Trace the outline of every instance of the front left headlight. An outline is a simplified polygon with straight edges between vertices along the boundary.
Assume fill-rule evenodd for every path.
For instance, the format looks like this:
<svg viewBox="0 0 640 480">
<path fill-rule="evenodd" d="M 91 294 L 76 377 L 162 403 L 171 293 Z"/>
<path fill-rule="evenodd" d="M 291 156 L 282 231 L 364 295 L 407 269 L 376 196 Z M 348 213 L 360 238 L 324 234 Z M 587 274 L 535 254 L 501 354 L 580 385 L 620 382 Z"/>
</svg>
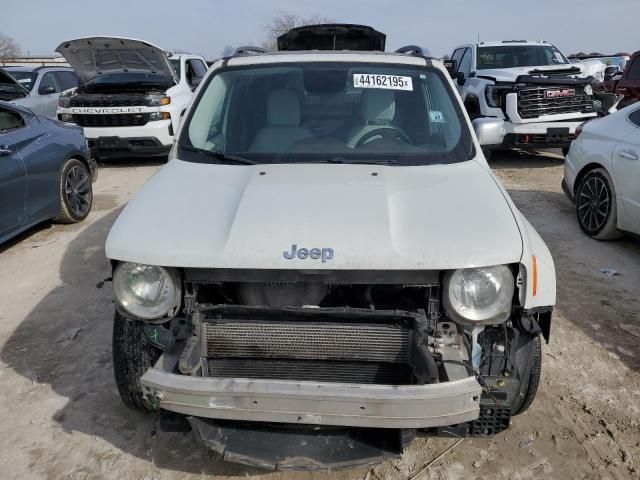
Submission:
<svg viewBox="0 0 640 480">
<path fill-rule="evenodd" d="M 70 108 L 70 97 L 65 95 L 60 95 L 58 99 L 58 106 L 61 108 Z"/>
<path fill-rule="evenodd" d="M 502 323 L 508 319 L 511 313 L 512 304 L 515 288 L 515 283 L 513 274 L 509 266 L 500 265 L 488 267 L 463 269 L 447 272 L 444 279 L 443 301 L 446 312 L 452 320 L 471 325 Z"/>
<path fill-rule="evenodd" d="M 118 304 L 121 308 L 134 317 L 144 320 L 158 320 L 174 315 L 180 304 L 181 295 L 180 278 L 177 272 L 173 269 L 156 266 L 124 262 L 116 267 L 113 277 L 114 293 Z"/>
</svg>

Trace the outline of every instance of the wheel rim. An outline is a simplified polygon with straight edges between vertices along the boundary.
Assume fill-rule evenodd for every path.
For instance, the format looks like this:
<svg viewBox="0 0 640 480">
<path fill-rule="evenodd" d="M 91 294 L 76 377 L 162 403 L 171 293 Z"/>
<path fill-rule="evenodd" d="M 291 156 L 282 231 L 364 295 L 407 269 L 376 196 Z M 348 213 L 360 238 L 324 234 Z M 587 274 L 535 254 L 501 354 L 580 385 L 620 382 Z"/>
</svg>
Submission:
<svg viewBox="0 0 640 480">
<path fill-rule="evenodd" d="M 592 176 L 583 183 L 578 199 L 578 206 L 577 210 L 581 225 L 590 232 L 597 232 L 603 228 L 608 218 L 611 206 L 611 197 L 608 185 L 602 178 L 596 176 Z"/>
<path fill-rule="evenodd" d="M 88 214 L 91 204 L 91 181 L 85 169 L 77 165 L 68 170 L 66 180 L 66 196 L 67 204 L 76 217 L 83 217 Z"/>
</svg>

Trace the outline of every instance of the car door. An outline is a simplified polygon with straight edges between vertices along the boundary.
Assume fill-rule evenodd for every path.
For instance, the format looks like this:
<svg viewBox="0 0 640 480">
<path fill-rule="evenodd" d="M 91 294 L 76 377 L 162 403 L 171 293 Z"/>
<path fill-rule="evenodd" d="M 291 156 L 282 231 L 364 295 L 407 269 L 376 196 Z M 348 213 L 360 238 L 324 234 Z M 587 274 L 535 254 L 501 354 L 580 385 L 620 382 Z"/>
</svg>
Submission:
<svg viewBox="0 0 640 480">
<path fill-rule="evenodd" d="M 54 72 L 47 72 L 43 74 L 37 87 L 37 94 L 32 109 L 35 113 L 46 116 L 51 118 L 55 118 L 59 94 L 62 90 Z"/>
<path fill-rule="evenodd" d="M 26 169 L 18 148 L 20 142 L 27 130 L 25 120 L 21 114 L 11 109 L 0 106 L 0 237 L 24 224 L 26 220 L 26 198 L 27 188 Z"/>
<path fill-rule="evenodd" d="M 628 134 L 614 147 L 612 160 L 615 177 L 614 182 L 622 209 L 618 214 L 620 228 L 640 234 L 640 106 L 627 115 L 626 121 L 631 122 L 636 128 Z"/>
<path fill-rule="evenodd" d="M 458 75 L 464 75 L 464 77 L 460 77 L 456 84 L 458 90 L 461 96 L 462 94 L 463 96 L 464 86 L 469 77 L 469 74 L 471 70 L 472 64 L 472 48 L 465 48 L 464 52 L 458 65 Z"/>
</svg>

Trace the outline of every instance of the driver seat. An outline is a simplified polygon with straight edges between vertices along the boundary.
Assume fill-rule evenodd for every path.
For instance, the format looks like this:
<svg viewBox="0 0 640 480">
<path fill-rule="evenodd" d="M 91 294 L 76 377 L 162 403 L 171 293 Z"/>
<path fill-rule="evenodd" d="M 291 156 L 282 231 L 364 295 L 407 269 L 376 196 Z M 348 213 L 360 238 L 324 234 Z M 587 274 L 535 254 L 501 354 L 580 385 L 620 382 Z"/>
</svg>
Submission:
<svg viewBox="0 0 640 480">
<path fill-rule="evenodd" d="M 347 136 L 346 142 L 349 147 L 354 148 L 363 137 L 371 132 L 381 128 L 391 128 L 399 130 L 399 128 L 391 124 L 395 117 L 395 94 L 393 90 L 375 89 L 371 89 L 363 91 L 361 101 L 361 116 L 364 121 L 363 125 L 353 127 Z"/>
</svg>

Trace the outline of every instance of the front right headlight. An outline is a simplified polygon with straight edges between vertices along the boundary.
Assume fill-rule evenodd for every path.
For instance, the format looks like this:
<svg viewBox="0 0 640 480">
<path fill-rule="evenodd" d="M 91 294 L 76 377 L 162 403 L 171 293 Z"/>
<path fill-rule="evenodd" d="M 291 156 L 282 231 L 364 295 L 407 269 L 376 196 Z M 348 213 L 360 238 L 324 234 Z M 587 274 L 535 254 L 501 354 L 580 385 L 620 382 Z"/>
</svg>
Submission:
<svg viewBox="0 0 640 480">
<path fill-rule="evenodd" d="M 114 293 L 118 304 L 121 308 L 134 317 L 144 320 L 160 320 L 175 314 L 180 304 L 181 295 L 180 278 L 176 270 L 157 266 L 126 262 L 122 262 L 116 267 L 113 277 Z"/>
<path fill-rule="evenodd" d="M 499 265 L 488 267 L 463 269 L 447 272 L 444 279 L 443 301 L 446 312 L 451 319 L 463 324 L 475 325 L 503 323 L 510 317 L 515 287 L 515 283 L 512 271 L 508 266 Z"/>
</svg>

